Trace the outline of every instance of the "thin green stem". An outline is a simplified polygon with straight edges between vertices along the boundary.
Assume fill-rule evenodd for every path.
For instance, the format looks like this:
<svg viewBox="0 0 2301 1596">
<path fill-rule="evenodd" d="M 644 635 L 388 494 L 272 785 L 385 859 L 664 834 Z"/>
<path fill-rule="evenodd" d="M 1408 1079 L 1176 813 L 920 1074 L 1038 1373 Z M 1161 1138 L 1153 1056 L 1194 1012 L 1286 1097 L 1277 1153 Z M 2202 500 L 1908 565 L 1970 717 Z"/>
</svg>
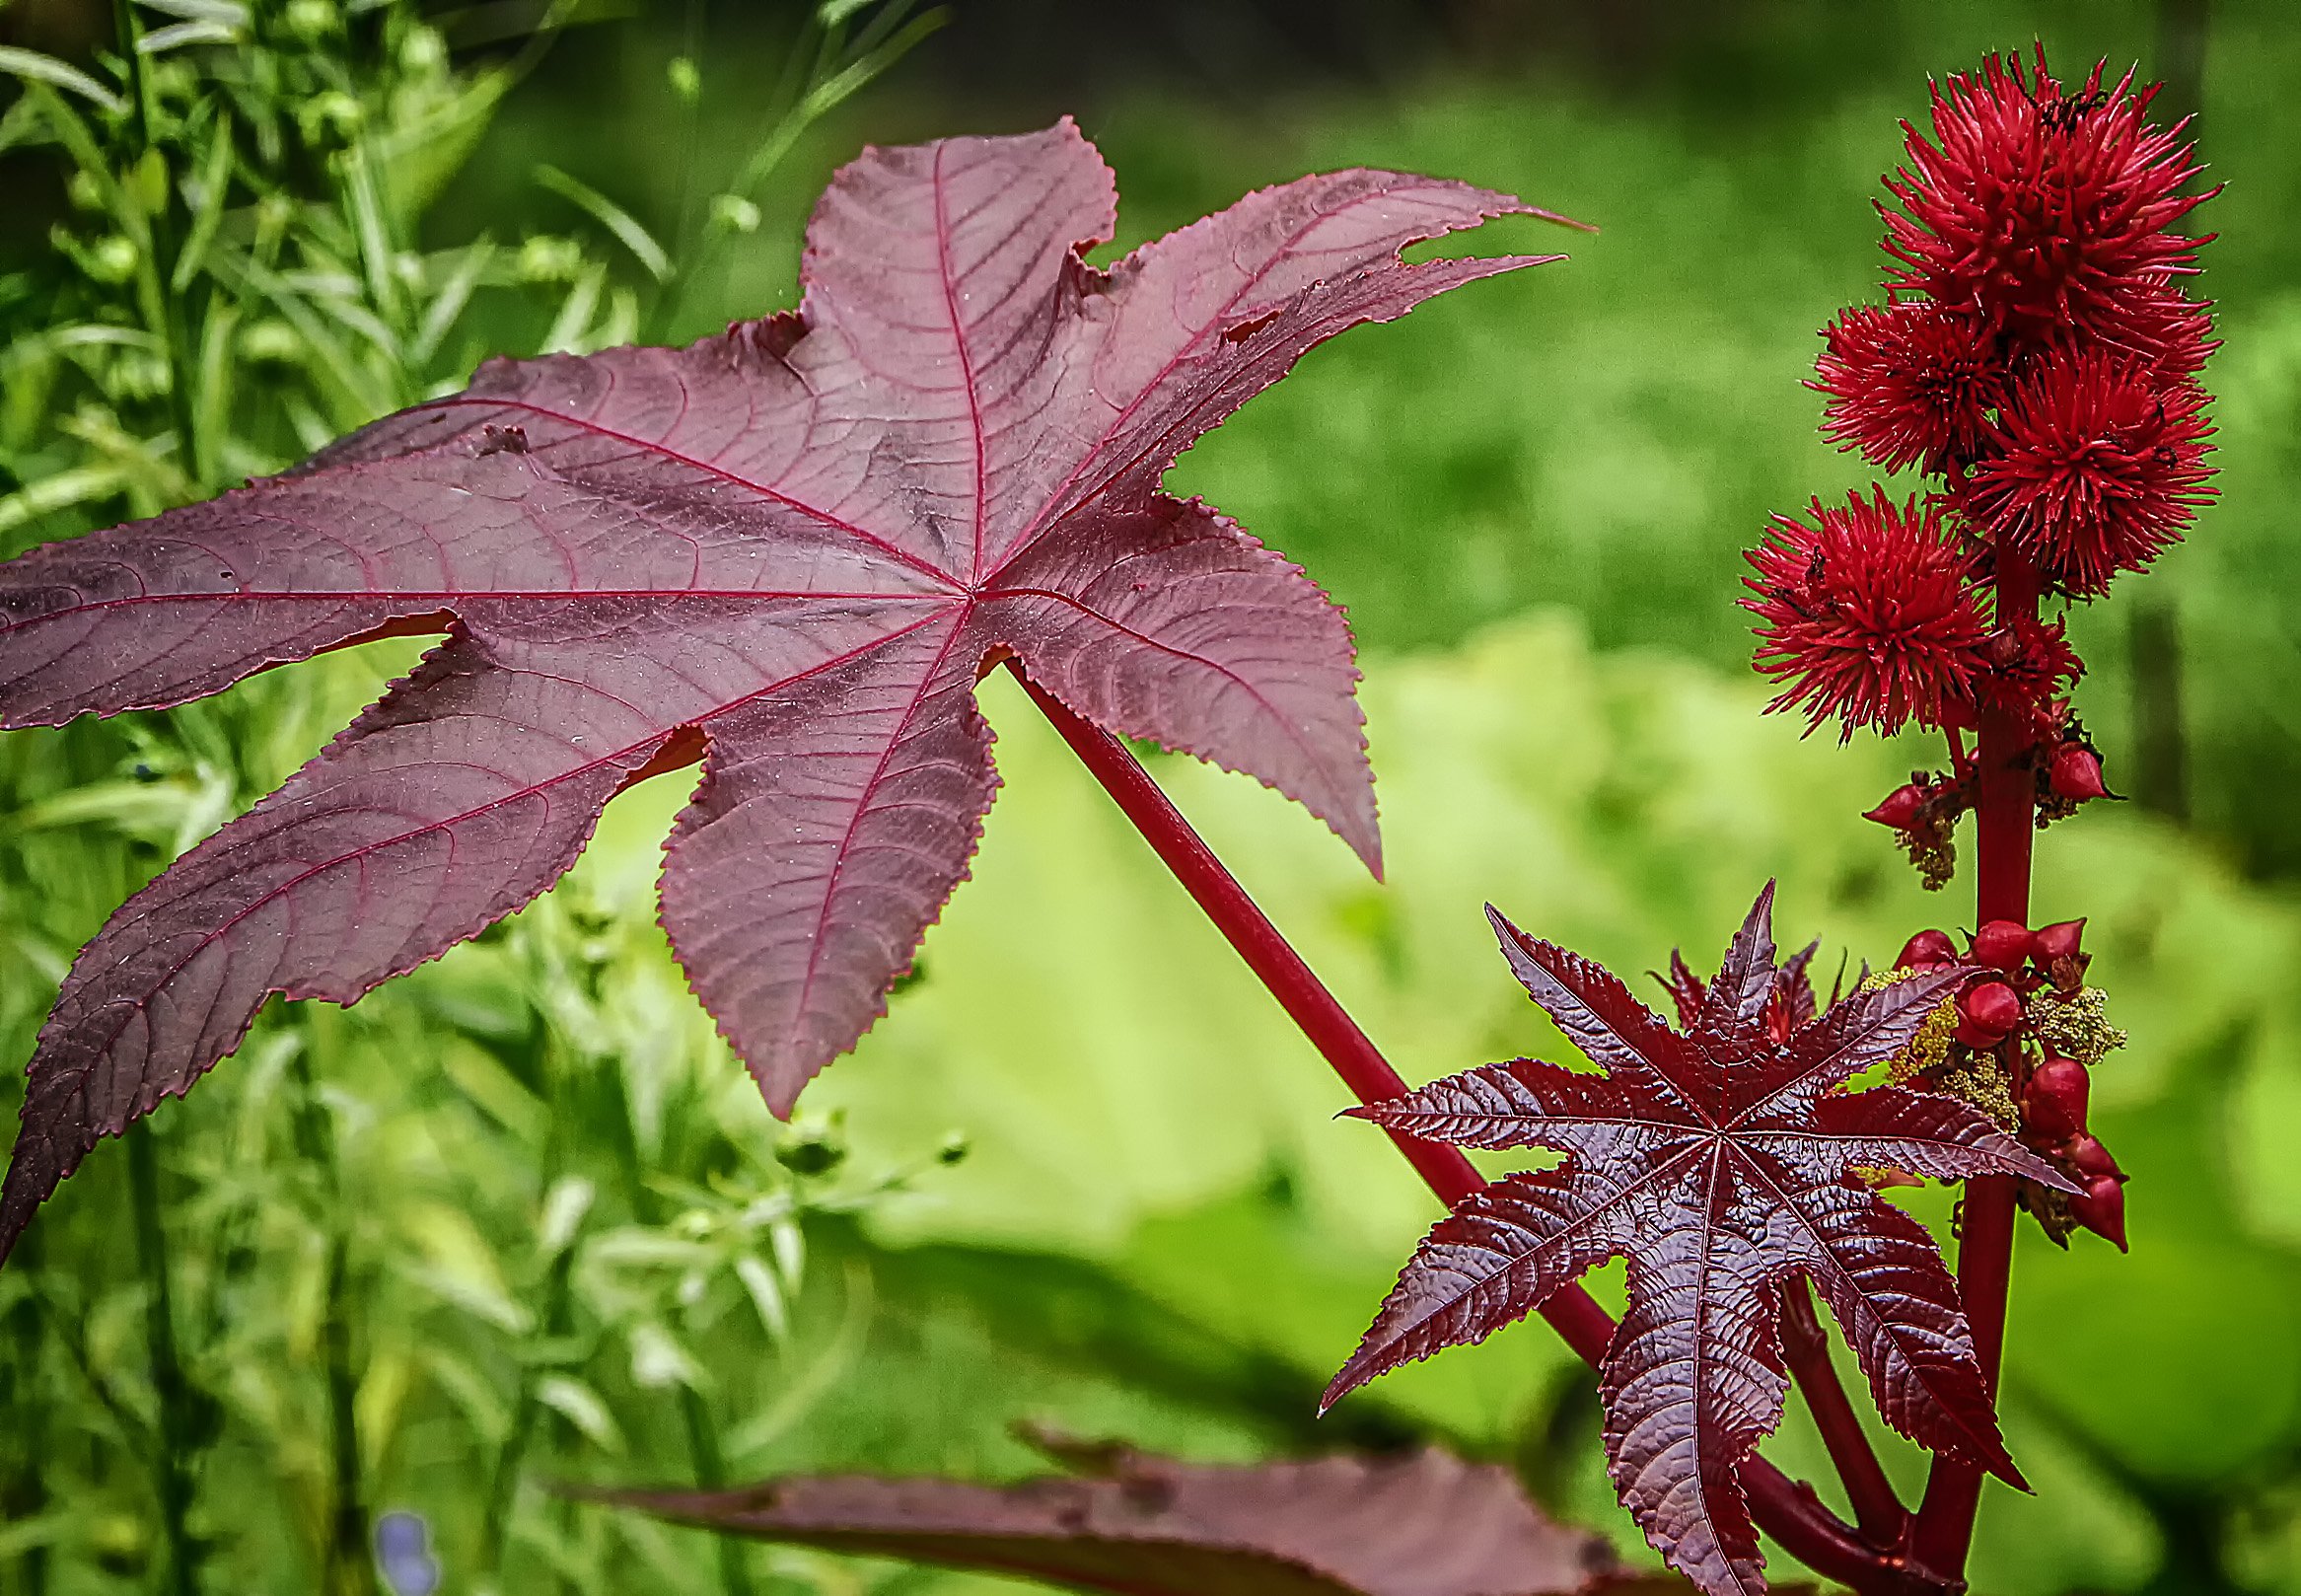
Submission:
<svg viewBox="0 0 2301 1596">
<path fill-rule="evenodd" d="M 290 1065 L 297 1091 L 296 1135 L 299 1151 L 319 1175 L 326 1215 L 327 1257 L 322 1337 L 331 1474 L 323 1563 L 324 1596 L 372 1596 L 377 1587 L 371 1548 L 373 1528 L 364 1490 L 356 1407 L 358 1381 L 354 1358 L 350 1280 L 350 1233 L 345 1220 L 333 1124 L 318 1091 L 311 1066 L 312 1033 L 307 1030 L 305 1047 L 299 1048 Z"/>
<path fill-rule="evenodd" d="M 159 1152 L 148 1120 L 138 1119 L 126 1133 L 138 1260 L 145 1285 L 147 1356 L 159 1412 L 158 1455 L 151 1460 L 168 1557 L 168 1589 L 172 1596 L 198 1596 L 203 1548 L 189 1527 L 199 1402 L 182 1369 L 176 1337 L 168 1248 L 161 1208 Z"/>
<path fill-rule="evenodd" d="M 194 372 L 181 295 L 173 284 L 180 245 L 176 224 L 174 181 L 164 181 L 157 210 L 148 219 L 146 312 L 152 333 L 162 341 L 168 364 L 171 424 L 177 443 L 177 461 L 185 480 L 197 487 L 203 482 L 194 407 Z M 166 157 L 156 142 L 154 90 L 141 45 L 142 32 L 130 0 L 113 0 L 114 35 L 128 74 L 137 133 L 137 166 L 156 156 L 165 165 Z"/>
<path fill-rule="evenodd" d="M 615 1085 L 613 1112 L 617 1156 L 627 1202 L 637 1222 L 654 1228 L 664 1221 L 661 1197 L 647 1186 L 631 1116 L 629 1096 L 618 1060 L 609 1060 L 606 1065 Z M 708 1491 L 725 1484 L 725 1465 L 715 1418 L 701 1394 L 682 1384 L 679 1403 L 695 1486 Z M 753 1589 L 744 1541 L 723 1535 L 715 1543 L 721 1587 L 726 1596 L 752 1596 Z"/>
<path fill-rule="evenodd" d="M 0 1514 L 9 1522 L 29 1522 L 40 1516 L 49 1503 L 43 1465 L 48 1453 L 48 1410 L 39 1380 L 44 1340 L 41 1334 L 41 1301 L 36 1292 L 28 1292 L 9 1316 L 8 1344 L 16 1355 L 9 1365 L 9 1379 L 0 1382 L 0 1411 L 18 1415 L 17 1440 L 21 1467 L 0 1496 Z M 44 1542 L 26 1546 L 19 1560 L 24 1596 L 47 1596 L 50 1550 Z M 25 1235 L 16 1252 L 16 1268 L 37 1279 L 40 1229 L 36 1226 Z"/>
</svg>

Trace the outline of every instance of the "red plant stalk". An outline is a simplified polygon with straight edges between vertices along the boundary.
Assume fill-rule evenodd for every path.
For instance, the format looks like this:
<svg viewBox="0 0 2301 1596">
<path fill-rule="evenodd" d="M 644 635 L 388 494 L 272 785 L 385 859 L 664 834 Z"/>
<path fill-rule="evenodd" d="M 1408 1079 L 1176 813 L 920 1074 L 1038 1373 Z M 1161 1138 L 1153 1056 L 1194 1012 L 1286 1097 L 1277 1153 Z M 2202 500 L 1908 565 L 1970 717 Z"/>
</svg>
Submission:
<svg viewBox="0 0 2301 1596">
<path fill-rule="evenodd" d="M 2002 919 L 2028 925 L 2036 784 L 2034 728 L 2019 715 L 1983 708 L 1976 758 L 1978 764 L 1977 924 Z M 1977 1361 L 1994 1394 L 2001 1363 L 2017 1204 L 2014 1178 L 1995 1176 L 1968 1180 L 1962 1209 L 1957 1274 Z M 1978 1467 L 1936 1454 L 1911 1536 L 1911 1560 L 1919 1566 L 1952 1576 L 1963 1568 L 1971 1541 L 1983 1473 Z M 2000 542 L 1996 551 L 1996 614 L 2002 622 L 2038 617 L 2041 581 L 2037 563 Z"/>
<path fill-rule="evenodd" d="M 1403 1095 L 1408 1088 L 1397 1072 L 1119 740 L 1067 708 L 1010 660 L 1007 664 L 1030 696 L 1217 928 L 1362 1103 Z M 1895 1551 L 1880 1547 L 1836 1518 L 1804 1482 L 1794 1482 L 1762 1458 L 1752 1457 L 1741 1475 L 1756 1520 L 1783 1549 L 1820 1574 L 1845 1582 L 1865 1596 L 1927 1596 L 1957 1587 L 1906 1569 Z M 1602 1365 L 1617 1325 L 1611 1315 L 1577 1283 L 1553 1295 L 1539 1312 L 1593 1368 Z M 1487 1184 L 1459 1149 L 1391 1131 L 1393 1141 L 1442 1202 L 1450 1208 Z M 1824 1420 L 1834 1460 L 1839 1460 L 1845 1424 L 1865 1455 L 1869 1446 L 1832 1370 L 1822 1376 L 1843 1414 L 1839 1423 Z M 1857 1487 L 1849 1478 L 1848 1488 L 1865 1516 L 1888 1522 L 1870 1481 Z M 1818 1419 L 1830 1403 L 1807 1386 Z M 1894 1525 L 1907 1515 L 1893 1501 Z"/>
</svg>

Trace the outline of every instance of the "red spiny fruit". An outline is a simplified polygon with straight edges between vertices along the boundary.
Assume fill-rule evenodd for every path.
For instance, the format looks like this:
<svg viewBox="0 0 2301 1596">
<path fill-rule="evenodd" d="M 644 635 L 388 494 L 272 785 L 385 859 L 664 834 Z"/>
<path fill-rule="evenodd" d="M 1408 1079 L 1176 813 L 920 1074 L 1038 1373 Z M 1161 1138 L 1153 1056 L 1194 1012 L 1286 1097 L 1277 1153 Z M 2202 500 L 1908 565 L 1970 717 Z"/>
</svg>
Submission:
<svg viewBox="0 0 2301 1596">
<path fill-rule="evenodd" d="M 1971 459 L 1988 435 L 1991 411 L 1999 403 L 2003 367 L 1992 332 L 1977 318 L 1927 303 L 1849 308 L 1825 332 L 1826 350 L 1817 362 L 1817 388 L 1831 396 L 1824 432 L 1831 440 L 1891 472 L 1921 461 L 1929 472 L 1940 472 L 1949 461 Z"/>
<path fill-rule="evenodd" d="M 2092 349 L 2049 353 L 2021 380 L 2001 414 L 1996 449 L 1975 467 L 1966 505 L 1990 533 L 2035 556 L 2055 584 L 2076 597 L 2099 597 L 2120 570 L 2139 570 L 2178 540 L 2210 494 L 2203 392 L 2193 384 L 2159 385 L 2135 362 Z"/>
<path fill-rule="evenodd" d="M 2210 303 L 2187 297 L 2170 275 L 2160 281 L 2137 288 L 2123 300 L 2125 326 L 2112 346 L 2146 363 L 2161 382 L 2178 382 L 2195 378 L 2219 344 L 2211 336 Z"/>
<path fill-rule="evenodd" d="M 1983 648 L 1988 670 L 1982 690 L 2006 707 L 2040 707 L 2051 699 L 2064 685 L 2074 683 L 2083 675 L 2084 665 L 2067 641 L 2065 623 L 2042 621 L 2019 616 L 2011 623 L 1994 631 Z"/>
<path fill-rule="evenodd" d="M 2100 65 L 2073 96 L 2048 72 L 2041 45 L 2032 72 L 1990 56 L 1977 74 L 1957 74 L 1933 93 L 1931 141 L 1905 123 L 1909 163 L 1886 183 L 1903 210 L 1881 209 L 1889 228 L 1885 249 L 1901 263 L 1888 284 L 1896 293 L 1917 291 L 1945 308 L 1971 311 L 2020 341 L 2038 346 L 2068 329 L 2121 349 L 2144 349 L 2167 333 L 2162 303 L 2144 303 L 2174 275 L 2192 270 L 2197 241 L 2168 231 L 2205 197 L 2182 191 L 2196 170 L 2181 127 L 2153 128 L 2146 119 L 2154 89 L 2133 92 L 2130 76 L 2105 92 Z"/>
<path fill-rule="evenodd" d="M 1804 707 L 1814 727 L 1834 715 L 1842 721 L 1844 737 L 1863 724 L 1890 736 L 1907 722 L 1937 723 L 1944 702 L 1967 699 L 1983 665 L 1980 647 L 1987 629 L 1980 596 L 1971 581 L 1970 561 L 1933 503 L 1895 505 L 1880 487 L 1869 500 L 1852 493 L 1843 509 L 1813 502 L 1814 523 L 1777 515 L 1765 541 L 1746 556 L 1759 575 L 1744 582 L 1758 597 L 1740 602 L 1761 618 L 1757 667 L 1783 688 L 1768 708 Z"/>
</svg>

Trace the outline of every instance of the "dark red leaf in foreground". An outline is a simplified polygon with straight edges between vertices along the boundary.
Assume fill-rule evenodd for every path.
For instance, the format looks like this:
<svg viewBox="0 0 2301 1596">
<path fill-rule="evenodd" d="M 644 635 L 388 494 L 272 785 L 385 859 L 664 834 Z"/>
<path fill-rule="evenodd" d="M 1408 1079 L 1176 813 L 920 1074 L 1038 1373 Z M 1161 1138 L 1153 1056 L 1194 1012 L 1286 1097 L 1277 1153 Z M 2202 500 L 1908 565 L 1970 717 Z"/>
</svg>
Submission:
<svg viewBox="0 0 2301 1596">
<path fill-rule="evenodd" d="M 1482 1067 L 1351 1113 L 1421 1137 L 1478 1147 L 1547 1146 L 1568 1155 L 1556 1170 L 1512 1176 L 1468 1198 L 1424 1240 L 1358 1350 L 1328 1390 L 1330 1403 L 1376 1375 L 1448 1346 L 1473 1342 L 1535 1310 L 1566 1283 L 1617 1254 L 1628 1257 L 1628 1307 L 1603 1369 L 1607 1453 L 1620 1496 L 1664 1557 L 1714 1596 L 1762 1591 L 1762 1560 L 1737 1470 L 1780 1416 L 1787 1380 L 1777 1334 L 1781 1283 L 1802 1272 L 1828 1299 L 1889 1423 L 1929 1448 L 1960 1454 L 2019 1485 L 2001 1441 L 1954 1282 L 1925 1229 L 1867 1189 L 1856 1171 L 1887 1167 L 1944 1178 L 2012 1171 L 2068 1191 L 2066 1180 L 1959 1100 L 1888 1087 L 1844 1094 L 1841 1082 L 1898 1052 L 1966 973 L 1920 972 L 1842 1000 L 1777 1042 L 1765 1020 L 1776 982 L 1769 885 L 1748 917 L 1686 1034 L 1674 1030 L 1600 966 L 1521 932 L 1489 907 L 1505 955 L 1529 991 L 1603 1074 L 1578 1073 L 1528 1058 Z"/>
<path fill-rule="evenodd" d="M 1040 1578 L 1075 1588 L 1136 1596 L 1526 1596 L 1617 1590 L 1618 1565 L 1602 1538 L 1554 1525 L 1530 1503 L 1510 1471 L 1431 1451 L 1391 1461 L 1338 1457 L 1248 1467 L 1203 1467 L 1123 1452 L 1103 1478 L 1042 1480 L 1005 1487 L 930 1479 L 799 1478 L 727 1492 L 627 1492 L 607 1497 L 679 1521 L 745 1537 Z"/>
<path fill-rule="evenodd" d="M 74 967 L 33 1060 L 23 1129 L 0 1200 L 0 1254 L 83 1154 L 230 1051 L 269 992 L 348 1002 L 531 900 L 568 867 L 618 788 L 703 752 L 706 774 L 667 850 L 662 918 L 696 988 L 778 1111 L 869 1026 L 967 865 L 997 779 L 971 688 L 1004 651 L 1086 718 L 1252 773 L 1307 805 L 1376 865 L 1376 821 L 1344 617 L 1309 580 L 1214 510 L 1158 491 L 1174 458 L 1325 337 L 1535 257 L 1400 260 L 1402 247 L 1529 207 L 1464 184 L 1357 170 L 1265 189 L 1098 271 L 1079 253 L 1114 230 L 1115 186 L 1095 151 L 1068 122 L 1041 134 L 870 152 L 834 179 L 810 226 L 801 308 L 691 346 L 486 365 L 468 391 L 374 423 L 288 476 L 0 565 L 0 722 L 16 728 L 198 698 L 258 670 L 387 630 L 447 632 L 448 642 L 289 783 L 192 852 L 113 917 Z"/>
</svg>

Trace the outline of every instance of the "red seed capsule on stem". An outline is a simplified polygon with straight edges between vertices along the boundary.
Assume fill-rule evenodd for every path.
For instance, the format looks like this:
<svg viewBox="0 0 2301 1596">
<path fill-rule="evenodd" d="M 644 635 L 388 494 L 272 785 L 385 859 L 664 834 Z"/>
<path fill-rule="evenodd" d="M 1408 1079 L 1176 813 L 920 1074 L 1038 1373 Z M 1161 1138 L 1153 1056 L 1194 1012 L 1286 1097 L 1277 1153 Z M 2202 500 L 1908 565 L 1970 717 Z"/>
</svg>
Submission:
<svg viewBox="0 0 2301 1596">
<path fill-rule="evenodd" d="M 2039 929 L 2033 935 L 2032 956 L 2041 968 L 2049 969 L 2058 961 L 2077 958 L 2080 953 L 2085 919 L 2081 918 L 2055 923 Z"/>
<path fill-rule="evenodd" d="M 2114 1157 L 2099 1139 L 2090 1135 L 2081 1135 L 2067 1148 L 2065 1156 L 2073 1169 L 2084 1179 L 2108 1178 L 2121 1181 L 2124 1178 Z"/>
<path fill-rule="evenodd" d="M 1946 933 L 1938 929 L 1927 929 L 1914 934 L 1906 944 L 1897 961 L 1897 967 L 1903 969 L 1932 969 L 1958 964 L 1958 955 L 1954 943 Z"/>
<path fill-rule="evenodd" d="M 1915 784 L 1906 784 L 1887 796 L 1879 805 L 1864 814 L 1864 818 L 1898 831 L 1908 831 L 1915 825 L 1925 800 L 1925 794 Z"/>
<path fill-rule="evenodd" d="M 2081 801 L 2109 796 L 2103 777 L 2099 757 L 2081 745 L 2069 744 L 2061 747 L 2054 755 L 2049 771 L 2049 780 L 2054 792 L 2063 799 Z"/>
<path fill-rule="evenodd" d="M 2025 1120 L 2030 1129 L 2045 1140 L 2057 1141 L 2083 1132 L 2086 1124 L 2090 1081 L 2086 1066 L 2068 1057 L 2050 1054 L 2033 1073 L 2026 1093 Z"/>
<path fill-rule="evenodd" d="M 1970 990 L 1960 1001 L 1961 1023 L 1958 1029 L 1958 1040 L 1973 1048 L 1991 1048 L 2001 1042 L 2020 1025 L 2024 1008 L 2019 995 L 2002 981 L 1988 981 Z"/>
<path fill-rule="evenodd" d="M 2117 1177 L 2105 1175 L 2095 1177 L 2085 1183 L 2085 1191 L 2069 1199 L 2070 1214 L 2079 1224 L 2109 1240 L 2121 1251 L 2126 1251 L 2124 1188 Z"/>
<path fill-rule="evenodd" d="M 1997 919 L 1985 922 L 1974 936 L 1973 953 L 1975 962 L 2009 974 L 2019 970 L 2032 954 L 2034 943 L 2032 932 L 2018 922 L 2008 919 Z"/>
</svg>

